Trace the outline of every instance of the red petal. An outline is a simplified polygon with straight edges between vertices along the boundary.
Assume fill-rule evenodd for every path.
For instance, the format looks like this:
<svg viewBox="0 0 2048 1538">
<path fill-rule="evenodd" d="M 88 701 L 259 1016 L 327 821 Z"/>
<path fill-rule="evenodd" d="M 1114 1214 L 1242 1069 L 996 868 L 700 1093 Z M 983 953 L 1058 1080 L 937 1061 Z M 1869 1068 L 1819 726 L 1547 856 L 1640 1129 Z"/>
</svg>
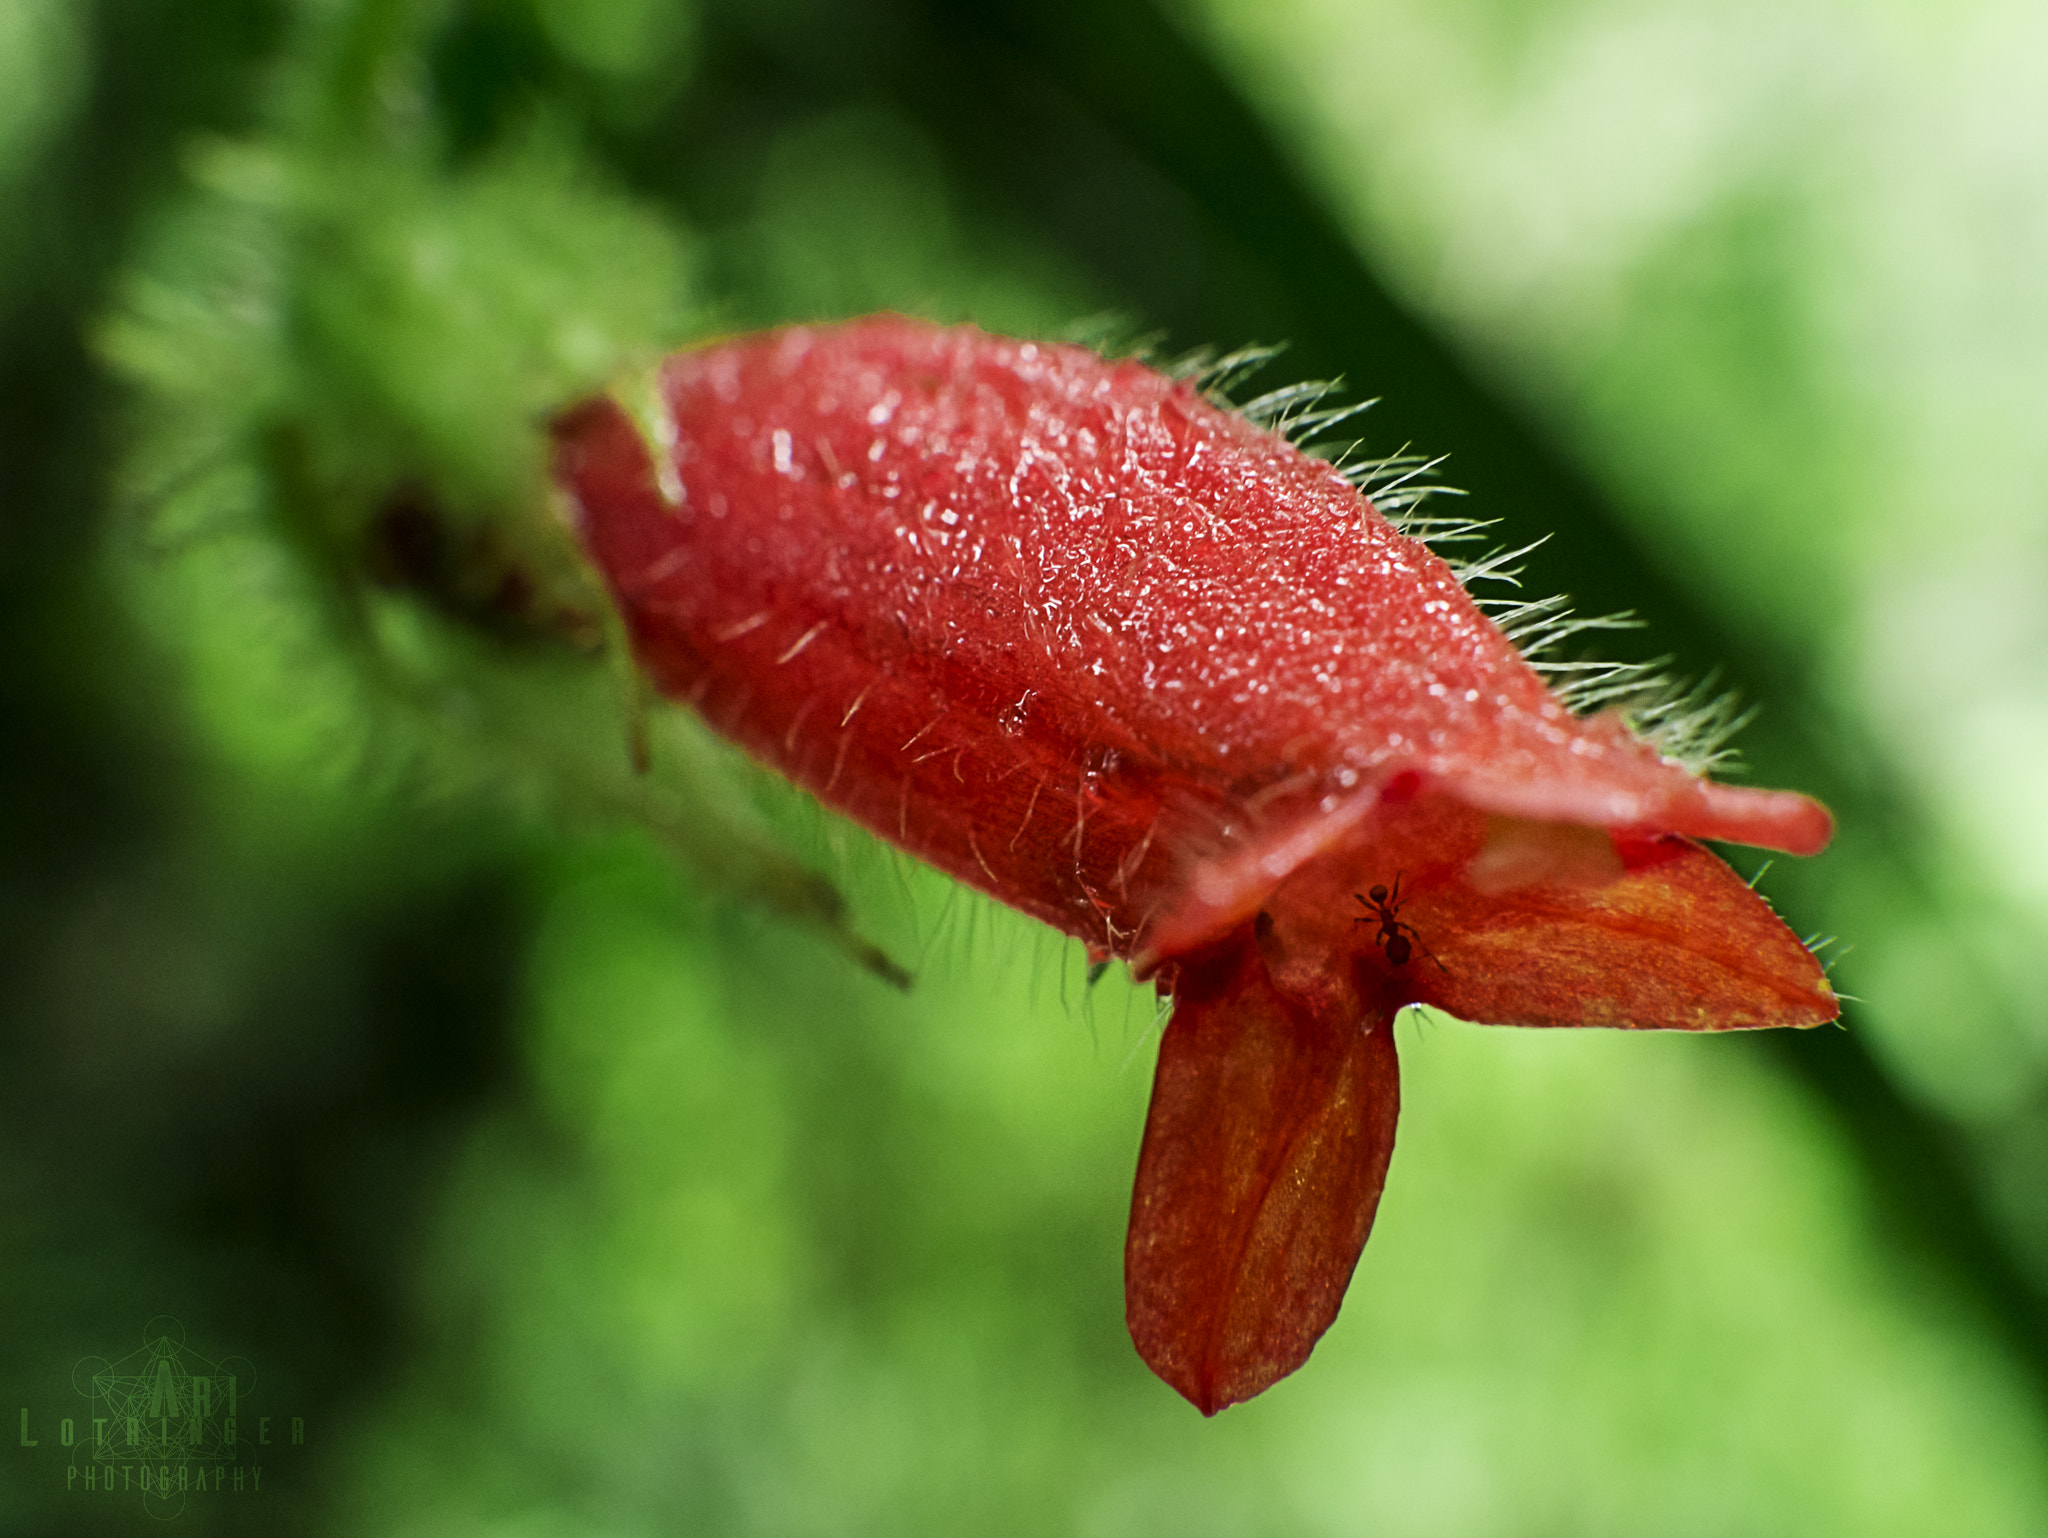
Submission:
<svg viewBox="0 0 2048 1538">
<path fill-rule="evenodd" d="M 1315 990 L 1318 976 L 1342 976 L 1352 956 L 1380 976 L 1396 1002 L 1423 1002 L 1478 1023 L 1701 1029 L 1815 1025 L 1835 1019 L 1840 1007 L 1819 964 L 1760 896 L 1714 855 L 1681 837 L 1613 837 L 1601 829 L 1487 817 L 1450 795 L 1427 793 L 1360 817 L 1348 802 L 1326 817 L 1192 873 L 1188 900 L 1153 924 L 1140 962 L 1151 963 L 1241 925 L 1230 920 L 1256 908 L 1285 942 L 1284 965 L 1268 944 L 1273 978 L 1289 996 Z M 1410 959 L 1394 965 L 1355 894 L 1398 883 Z M 1270 851 L 1300 847 L 1310 856 L 1285 874 L 1263 862 Z"/>
<path fill-rule="evenodd" d="M 1416 909 L 1444 935 L 1438 950 L 1450 971 L 1430 980 L 1430 1001 L 1471 1022 L 1709 1030 L 1818 1025 L 1837 1018 L 1840 1004 L 1818 962 L 1761 898 L 1723 862 L 1686 839 L 1666 838 L 1618 844 L 1628 870 L 1603 886 L 1573 887 L 1543 884 L 1486 899 L 1457 884 L 1431 894 Z"/>
<path fill-rule="evenodd" d="M 1137 1349 L 1154 1371 L 1206 1414 L 1253 1396 L 1301 1365 L 1334 1319 L 1372 1224 L 1394 1143 L 1399 1091 L 1390 1005 L 1362 1009 L 1346 989 L 1307 999 L 1281 993 L 1247 927 L 1229 950 L 1181 968 L 1173 1015 L 1162 1041 L 1137 1178 L 1126 1256 L 1127 1320 Z"/>
<path fill-rule="evenodd" d="M 1763 899 L 1714 855 L 1685 838 L 1611 836 L 1602 830 L 1489 818 L 1449 796 L 1427 793 L 1352 824 L 1349 839 L 1301 866 L 1264 897 L 1268 964 L 1279 987 L 1290 996 L 1312 991 L 1318 976 L 1343 975 L 1349 957 L 1378 977 L 1391 1000 L 1426 1003 L 1476 1023 L 1699 1029 L 1816 1025 L 1836 1018 L 1839 1005 L 1819 964 Z M 1396 964 L 1383 945 L 1376 917 L 1356 894 L 1398 885 L 1401 929 L 1411 942 L 1409 960 Z"/>
</svg>

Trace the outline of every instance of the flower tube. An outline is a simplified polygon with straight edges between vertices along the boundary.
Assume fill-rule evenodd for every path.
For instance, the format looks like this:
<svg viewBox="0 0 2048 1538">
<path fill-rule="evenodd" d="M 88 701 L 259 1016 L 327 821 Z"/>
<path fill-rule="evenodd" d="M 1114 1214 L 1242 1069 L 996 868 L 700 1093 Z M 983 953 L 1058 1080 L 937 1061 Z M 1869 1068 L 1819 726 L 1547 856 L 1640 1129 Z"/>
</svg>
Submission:
<svg viewBox="0 0 2048 1538">
<path fill-rule="evenodd" d="M 888 316 L 749 337 L 670 357 L 634 405 L 603 396 L 556 420 L 556 469 L 584 548 L 607 582 L 639 662 L 660 690 L 839 812 L 967 883 L 1131 966 L 1173 996 L 1141 1152 L 1126 1256 L 1127 1320 L 1144 1360 L 1206 1414 L 1254 1395 L 1301 1364 L 1335 1315 L 1372 1221 L 1392 1150 L 1398 1102 L 1393 1015 L 1421 1003 L 1475 1022 L 1706 1030 L 1822 1023 L 1838 1010 L 1820 966 L 1753 891 L 1695 840 L 1707 837 L 1811 854 L 1829 839 L 1829 814 L 1804 796 L 1715 785 L 1631 730 L 1619 712 L 1577 715 L 1435 552 L 1397 527 L 1340 471 L 1166 372 L 1085 351 Z"/>
</svg>

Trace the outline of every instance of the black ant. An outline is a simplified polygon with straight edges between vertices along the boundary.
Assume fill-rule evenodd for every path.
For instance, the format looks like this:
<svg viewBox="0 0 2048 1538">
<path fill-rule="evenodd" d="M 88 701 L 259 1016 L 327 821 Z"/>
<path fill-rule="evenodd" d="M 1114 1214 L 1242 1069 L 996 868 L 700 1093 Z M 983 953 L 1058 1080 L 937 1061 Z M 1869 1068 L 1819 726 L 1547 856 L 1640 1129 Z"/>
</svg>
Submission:
<svg viewBox="0 0 2048 1538">
<path fill-rule="evenodd" d="M 1416 929 L 1397 917 L 1404 902 L 1401 896 L 1402 873 L 1398 873 L 1391 892 L 1384 884 L 1371 887 L 1368 894 L 1354 894 L 1357 901 L 1370 910 L 1368 914 L 1355 919 L 1354 923 L 1377 923 L 1380 929 L 1374 941 L 1382 947 L 1389 962 L 1397 967 L 1407 965 L 1412 955 L 1411 943 L 1444 972 L 1449 970 L 1429 950 Z"/>
</svg>

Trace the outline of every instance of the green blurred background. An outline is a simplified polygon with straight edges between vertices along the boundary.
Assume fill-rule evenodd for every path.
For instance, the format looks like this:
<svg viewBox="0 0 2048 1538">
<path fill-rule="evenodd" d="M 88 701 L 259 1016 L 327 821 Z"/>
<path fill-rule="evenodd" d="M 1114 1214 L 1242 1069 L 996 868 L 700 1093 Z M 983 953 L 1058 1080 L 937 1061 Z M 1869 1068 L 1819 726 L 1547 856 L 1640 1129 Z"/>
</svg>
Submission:
<svg viewBox="0 0 2048 1538">
<path fill-rule="evenodd" d="M 136 1350 L 152 1316 L 176 1316 L 193 1350 L 252 1363 L 261 1414 L 306 1419 L 306 1444 L 269 1449 L 260 1493 L 193 1495 L 175 1522 L 230 1533 L 2034 1534 L 2048 1523 L 2048 623 L 2048 15 L 2029 3 L 1643 0 L 446 0 L 0 0 L 0 840 L 0 1528 L 23 1533 L 130 1531 L 154 1520 L 139 1500 L 67 1483 L 75 1363 Z M 662 346 L 724 330 L 887 307 L 1046 335 L 1108 311 L 1169 349 L 1286 340 L 1285 377 L 1342 377 L 1369 396 L 1372 447 L 1426 447 L 1514 543 L 1554 531 L 1526 580 L 1650 622 L 1621 641 L 1735 685 L 1761 712 L 1742 740 L 1751 780 L 1820 794 L 1842 820 L 1835 848 L 1762 879 L 1795 929 L 1841 935 L 1847 1030 L 1728 1040 L 1503 1031 L 1403 1018 L 1404 1124 L 1384 1207 L 1341 1320 L 1297 1378 L 1209 1423 L 1148 1375 L 1123 1336 L 1119 1251 L 1157 1024 L 1150 991 L 1086 979 L 1080 954 L 837 827 L 663 719 L 658 784 L 633 787 L 603 670 L 481 625 L 446 594 L 372 592 L 354 535 L 401 486 L 478 523 L 537 494 L 536 414 Z M 853 926 L 917 969 L 906 996 L 850 961 L 801 866 L 843 889 Z"/>
</svg>

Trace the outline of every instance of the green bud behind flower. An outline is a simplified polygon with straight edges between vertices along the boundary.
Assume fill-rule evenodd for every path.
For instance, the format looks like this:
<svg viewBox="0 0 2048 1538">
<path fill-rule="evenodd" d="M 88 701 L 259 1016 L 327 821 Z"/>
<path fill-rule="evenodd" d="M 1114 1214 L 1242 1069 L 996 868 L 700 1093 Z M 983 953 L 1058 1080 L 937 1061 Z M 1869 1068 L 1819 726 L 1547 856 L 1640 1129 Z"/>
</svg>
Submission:
<svg viewBox="0 0 2048 1538">
<path fill-rule="evenodd" d="M 214 745 L 247 768 L 384 773 L 456 793 L 487 789 L 571 818 L 637 823 L 728 886 L 776 909 L 826 924 L 871 967 L 900 974 L 843 930 L 838 894 L 784 851 L 752 803 L 752 775 L 684 713 L 642 701 L 608 601 L 577 549 L 547 478 L 545 420 L 552 410 L 644 365 L 703 330 L 688 230 L 595 174 L 567 125 L 540 116 L 515 125 L 479 154 L 459 155 L 427 108 L 423 78 L 439 7 L 384 3 L 305 14 L 267 131 L 190 147 L 188 192 L 160 217 L 96 340 L 137 398 L 121 481 L 143 559 L 128 565 L 136 605 L 179 656 Z"/>
</svg>

